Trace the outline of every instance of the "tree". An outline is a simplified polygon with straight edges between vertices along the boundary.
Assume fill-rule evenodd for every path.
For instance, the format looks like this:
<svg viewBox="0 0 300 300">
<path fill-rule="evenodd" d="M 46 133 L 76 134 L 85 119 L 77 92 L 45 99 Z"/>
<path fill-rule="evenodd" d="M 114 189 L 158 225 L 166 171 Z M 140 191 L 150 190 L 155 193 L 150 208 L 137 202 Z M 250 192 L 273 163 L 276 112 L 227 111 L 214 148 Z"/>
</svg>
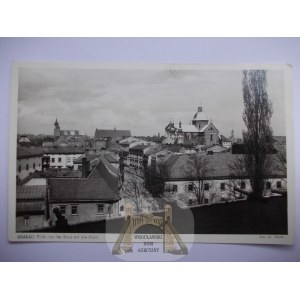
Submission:
<svg viewBox="0 0 300 300">
<path fill-rule="evenodd" d="M 134 173 L 126 173 L 126 178 L 122 187 L 122 190 L 128 198 L 129 195 L 130 200 L 135 203 L 137 213 L 143 212 L 142 211 L 142 209 L 143 201 L 148 200 L 150 196 L 149 192 L 145 189 L 145 186 L 143 180 L 138 174 L 137 170 L 136 169 Z"/>
<path fill-rule="evenodd" d="M 200 204 L 204 203 L 205 198 L 204 194 L 205 188 L 205 184 L 209 184 L 208 183 L 204 183 L 209 173 L 213 171 L 213 168 L 210 167 L 210 165 L 208 157 L 202 154 L 194 154 L 189 156 L 187 163 L 187 175 L 190 179 L 192 182 L 193 188 L 192 186 L 192 191 L 195 195 L 199 204 Z"/>
<path fill-rule="evenodd" d="M 272 108 L 272 104 L 268 97 L 268 94 L 266 89 L 267 85 L 266 70 L 244 70 L 242 82 L 244 106 L 243 119 L 245 123 L 247 130 L 243 132 L 243 137 L 246 150 L 245 159 L 245 167 L 249 177 L 254 199 L 260 199 L 263 194 L 265 185 L 271 166 L 270 152 L 272 151 L 272 141 L 273 143 L 271 124 Z"/>
<path fill-rule="evenodd" d="M 155 199 L 158 205 L 159 209 L 163 209 L 165 203 L 164 199 L 165 193 L 165 185 L 166 181 L 170 178 L 170 168 L 167 162 L 164 158 L 162 159 L 153 158 L 151 162 L 151 165 L 146 168 L 145 171 L 145 185 L 148 190 Z"/>
<path fill-rule="evenodd" d="M 230 171 L 230 178 L 227 187 L 231 195 L 236 199 L 236 195 L 235 188 L 242 188 L 242 182 L 245 180 L 247 172 L 245 165 L 245 160 L 244 155 L 238 154 L 240 155 L 236 154 L 234 156 L 234 160 L 228 163 L 228 167 Z"/>
</svg>

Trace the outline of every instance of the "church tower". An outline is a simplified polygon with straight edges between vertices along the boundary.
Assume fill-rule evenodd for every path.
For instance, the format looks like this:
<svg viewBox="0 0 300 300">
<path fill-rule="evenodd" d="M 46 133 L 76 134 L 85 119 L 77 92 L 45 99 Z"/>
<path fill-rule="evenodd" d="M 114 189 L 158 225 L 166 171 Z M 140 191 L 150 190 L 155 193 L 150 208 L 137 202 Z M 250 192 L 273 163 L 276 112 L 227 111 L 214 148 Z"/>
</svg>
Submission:
<svg viewBox="0 0 300 300">
<path fill-rule="evenodd" d="M 198 107 L 198 111 L 197 112 L 194 116 L 192 122 L 193 125 L 197 127 L 198 130 L 201 130 L 204 126 L 208 124 L 209 120 L 205 114 L 202 109 L 202 107 Z"/>
<path fill-rule="evenodd" d="M 56 120 L 54 124 L 55 128 L 54 129 L 54 135 L 55 137 L 59 137 L 60 135 L 60 128 L 59 124 L 57 120 L 57 117 Z"/>
</svg>

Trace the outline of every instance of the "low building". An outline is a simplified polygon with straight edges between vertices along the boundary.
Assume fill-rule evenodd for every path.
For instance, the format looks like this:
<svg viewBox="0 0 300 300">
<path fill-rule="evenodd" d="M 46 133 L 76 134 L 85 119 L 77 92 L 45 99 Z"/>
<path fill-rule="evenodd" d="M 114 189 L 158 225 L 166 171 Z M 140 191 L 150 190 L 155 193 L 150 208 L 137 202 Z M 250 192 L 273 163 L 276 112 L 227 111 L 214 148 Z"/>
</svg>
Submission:
<svg viewBox="0 0 300 300">
<path fill-rule="evenodd" d="M 60 217 L 63 217 L 69 225 L 74 224 L 97 221 L 109 217 L 119 215 L 119 209 L 118 204 L 120 199 L 118 187 L 118 177 L 111 173 L 100 159 L 99 162 L 90 172 L 89 162 L 85 161 L 83 163 L 82 170 L 83 174 L 83 178 L 53 178 L 49 179 L 49 197 L 50 217 L 52 221 L 52 225 L 55 225 Z"/>
<path fill-rule="evenodd" d="M 17 183 L 24 179 L 30 175 L 37 171 L 41 171 L 42 169 L 42 162 L 43 152 L 40 148 L 26 147 L 22 147 L 18 146 L 17 149 L 17 161 L 16 168 L 17 168 L 16 172 L 17 176 L 16 177 Z"/>
<path fill-rule="evenodd" d="M 27 185 L 17 186 L 16 195 L 16 232 L 36 230 L 43 228 L 48 225 L 46 224 L 47 217 L 47 204 L 46 199 L 47 195 L 46 188 L 46 184 L 40 184 L 36 185 Z"/>
<path fill-rule="evenodd" d="M 228 153 L 220 153 L 212 155 L 196 154 L 203 157 L 208 161 L 207 170 L 203 173 L 202 182 L 204 189 L 204 193 L 205 203 L 212 203 L 219 202 L 223 200 L 231 200 L 235 199 L 234 187 L 250 192 L 251 188 L 249 178 L 247 175 L 242 176 L 235 174 L 230 166 L 237 160 L 239 156 Z M 172 194 L 172 199 L 180 199 L 188 203 L 189 200 L 196 201 L 195 189 L 198 185 L 195 174 L 190 166 L 188 155 L 173 155 L 167 160 L 167 164 L 169 167 L 170 175 L 165 185 L 166 191 Z M 280 189 L 286 189 L 286 171 L 281 165 L 278 155 L 274 154 L 273 159 L 274 164 L 266 184 L 265 190 Z"/>
<path fill-rule="evenodd" d="M 232 140 L 227 138 L 223 135 L 221 135 L 220 138 L 220 142 L 222 146 L 223 147 L 228 149 L 231 148 L 232 144 Z"/>
</svg>

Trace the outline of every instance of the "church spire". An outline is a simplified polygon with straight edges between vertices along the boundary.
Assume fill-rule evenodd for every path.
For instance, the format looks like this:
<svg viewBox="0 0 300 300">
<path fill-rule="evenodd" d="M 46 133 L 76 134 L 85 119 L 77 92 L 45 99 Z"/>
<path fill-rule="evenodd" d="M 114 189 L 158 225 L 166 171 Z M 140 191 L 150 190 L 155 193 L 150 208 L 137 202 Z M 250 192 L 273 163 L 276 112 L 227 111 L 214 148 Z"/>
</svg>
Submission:
<svg viewBox="0 0 300 300">
<path fill-rule="evenodd" d="M 57 120 L 57 116 L 56 118 L 56 122 L 55 120 L 54 126 L 59 126 L 59 124 Z"/>
</svg>

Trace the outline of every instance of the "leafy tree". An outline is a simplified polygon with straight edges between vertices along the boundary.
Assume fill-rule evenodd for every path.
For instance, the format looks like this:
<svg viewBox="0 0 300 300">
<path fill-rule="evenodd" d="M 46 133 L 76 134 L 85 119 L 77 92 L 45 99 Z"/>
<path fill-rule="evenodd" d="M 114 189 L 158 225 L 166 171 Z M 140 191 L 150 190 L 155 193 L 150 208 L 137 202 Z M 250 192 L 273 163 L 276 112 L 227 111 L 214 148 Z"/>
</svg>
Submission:
<svg viewBox="0 0 300 300">
<path fill-rule="evenodd" d="M 158 205 L 159 209 L 163 209 L 165 202 L 164 198 L 165 194 L 165 186 L 166 182 L 170 177 L 170 168 L 165 159 L 158 159 L 154 158 L 151 163 L 151 165 L 146 168 L 145 171 L 145 185 L 155 200 Z"/>
<path fill-rule="evenodd" d="M 272 104 L 268 97 L 267 89 L 267 72 L 264 70 L 244 70 L 242 82 L 243 90 L 244 107 L 243 118 L 247 129 L 243 133 L 244 144 L 246 148 L 245 163 L 245 167 L 250 180 L 254 199 L 260 199 L 263 194 L 265 185 L 271 166 L 270 154 L 273 148 L 272 145 L 273 138 L 272 137 L 271 121 L 272 111 Z"/>
</svg>

